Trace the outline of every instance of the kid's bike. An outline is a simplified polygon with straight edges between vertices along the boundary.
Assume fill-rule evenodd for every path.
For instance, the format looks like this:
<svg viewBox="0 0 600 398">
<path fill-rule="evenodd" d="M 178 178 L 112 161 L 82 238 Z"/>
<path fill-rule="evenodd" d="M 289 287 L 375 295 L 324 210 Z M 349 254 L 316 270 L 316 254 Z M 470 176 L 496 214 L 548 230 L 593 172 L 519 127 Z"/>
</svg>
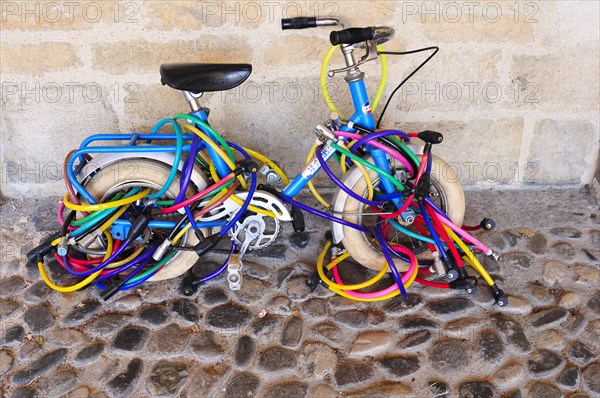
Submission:
<svg viewBox="0 0 600 398">
<path fill-rule="evenodd" d="M 182 92 L 192 111 L 160 121 L 149 133 L 91 135 L 66 156 L 64 168 L 67 191 L 57 211 L 61 229 L 28 254 L 29 260 L 37 262 L 41 276 L 51 288 L 61 291 L 74 291 L 95 283 L 104 299 L 148 281 L 159 281 L 185 275 L 181 283 L 182 294 L 193 295 L 201 284 L 226 271 L 230 289 L 241 288 L 244 253 L 266 247 L 276 240 L 284 222 L 291 222 L 295 232 L 304 231 L 303 212 L 310 212 L 332 222 L 331 234 L 319 256 L 316 269 L 319 281 L 336 293 L 355 300 L 376 301 L 406 294 L 406 289 L 414 282 L 437 288 L 461 289 L 474 294 L 477 278 L 466 273 L 468 264 L 488 283 L 498 306 L 507 306 L 508 300 L 473 253 L 478 252 L 497 260 L 498 256 L 468 231 L 494 228 L 493 221 L 485 218 L 479 226 L 462 226 L 465 209 L 464 193 L 457 177 L 444 161 L 432 153 L 432 149 L 443 141 L 443 134 L 433 131 L 409 132 L 379 129 L 373 114 L 382 97 L 386 82 L 387 66 L 386 55 L 407 54 L 422 51 L 434 51 L 407 79 L 435 55 L 436 47 L 401 53 L 383 51 L 381 45 L 394 37 L 391 27 L 346 28 L 330 33 L 331 47 L 322 65 L 321 86 L 332 116 L 315 128 L 316 139 L 303 170 L 291 180 L 277 164 L 258 152 L 227 141 L 208 124 L 209 110 L 199 103 L 203 93 L 233 89 L 244 82 L 253 70 L 250 64 L 164 64 L 160 69 L 162 83 Z M 327 92 L 327 79 L 343 73 L 351 95 L 354 111 L 349 118 L 342 118 Z M 231 241 L 225 261 L 212 272 L 200 275 L 193 265 L 224 238 Z M 356 284 L 344 284 L 339 271 L 348 257 L 377 273 L 371 280 Z M 64 287 L 52 282 L 45 271 L 44 257 L 51 254 L 67 272 L 83 279 L 78 283 Z M 360 66 L 380 58 L 383 74 L 377 94 L 370 100 Z M 301 18 L 282 19 L 283 30 L 342 25 L 337 19 Z M 310 182 L 321 169 L 337 189 L 331 203 L 324 199 Z M 294 199 L 306 185 L 322 205 L 320 210 Z M 342 53 L 346 66 L 327 71 L 332 57 L 338 50 Z M 381 280 L 389 272 L 392 277 L 388 286 L 376 291 L 367 288 Z M 335 163 L 341 169 L 341 179 L 330 166 Z M 383 116 L 398 85 L 390 97 L 379 119 Z"/>
</svg>

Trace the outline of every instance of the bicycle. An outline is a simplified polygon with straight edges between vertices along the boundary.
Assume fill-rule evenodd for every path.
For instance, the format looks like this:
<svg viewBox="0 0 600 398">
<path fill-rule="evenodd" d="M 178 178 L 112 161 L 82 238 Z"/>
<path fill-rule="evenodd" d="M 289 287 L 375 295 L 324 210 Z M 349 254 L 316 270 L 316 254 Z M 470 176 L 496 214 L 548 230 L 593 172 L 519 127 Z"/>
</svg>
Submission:
<svg viewBox="0 0 600 398">
<path fill-rule="evenodd" d="M 432 154 L 432 148 L 443 141 L 443 134 L 434 131 L 406 132 L 377 129 L 397 86 L 376 123 L 373 114 L 382 96 L 387 69 L 386 56 L 436 49 L 405 81 L 438 52 L 436 47 L 403 53 L 385 52 L 380 47 L 395 35 L 391 27 L 345 28 L 330 34 L 331 47 L 323 63 L 321 82 L 326 102 L 333 112 L 330 118 L 315 128 L 317 140 L 308 155 L 306 167 L 290 181 L 276 163 L 256 151 L 225 141 L 208 123 L 209 110 L 199 104 L 203 93 L 227 90 L 237 87 L 248 78 L 253 68 L 247 64 L 161 64 L 161 83 L 182 92 L 192 111 L 159 122 L 148 134 L 104 134 L 87 137 L 78 150 L 70 151 L 65 161 L 66 194 L 57 213 L 61 229 L 28 254 L 29 260 L 37 262 L 41 276 L 52 289 L 72 292 L 93 283 L 102 288 L 101 296 L 106 300 L 121 290 L 135 287 L 146 281 L 159 281 L 184 275 L 180 289 L 185 296 L 194 294 L 200 284 L 226 271 L 230 289 L 241 289 L 243 256 L 248 251 L 266 247 L 278 237 L 281 222 L 291 222 L 295 232 L 304 231 L 303 210 L 333 222 L 330 238 L 318 257 L 317 279 L 339 295 L 362 301 L 374 301 L 406 294 L 406 288 L 415 281 L 431 287 L 461 289 L 474 294 L 477 279 L 467 274 L 464 262 L 472 266 L 489 285 L 497 304 L 505 307 L 509 302 L 473 253 L 473 248 L 497 260 L 499 256 L 466 231 L 480 228 L 491 229 L 494 221 L 485 218 L 479 226 L 461 228 L 465 210 L 464 194 L 456 176 L 443 160 Z M 327 91 L 325 74 L 331 77 L 344 72 L 355 110 L 347 120 L 341 118 Z M 192 266 L 227 235 L 232 242 L 222 266 L 207 275 L 198 275 Z M 378 274 L 367 282 L 349 285 L 342 282 L 337 266 L 349 257 Z M 85 278 L 74 286 L 62 287 L 52 283 L 45 271 L 43 257 L 51 253 L 67 272 Z M 383 76 L 371 106 L 361 66 L 380 57 Z M 322 26 L 343 26 L 337 19 L 300 17 L 282 20 L 282 29 L 301 29 Z M 322 169 L 337 188 L 331 204 L 321 197 L 310 181 Z M 293 199 L 306 185 L 327 210 L 312 208 Z M 378 292 L 357 292 L 377 282 L 390 271 L 394 283 Z M 332 56 L 339 48 L 347 66 L 326 72 Z M 344 176 L 339 179 L 327 164 L 336 157 Z M 268 184 L 258 185 L 259 161 Z M 109 141 L 127 141 L 127 145 L 90 145 Z M 416 138 L 425 143 L 420 153 L 413 144 Z M 435 170 L 452 174 L 446 179 L 435 175 Z M 358 61 L 354 53 L 363 48 L 365 53 Z M 172 133 L 158 132 L 167 125 L 173 129 Z M 275 189 L 277 182 L 286 184 L 284 190 Z M 332 258 L 324 265 L 328 251 Z M 433 273 L 436 279 L 424 278 Z"/>
</svg>

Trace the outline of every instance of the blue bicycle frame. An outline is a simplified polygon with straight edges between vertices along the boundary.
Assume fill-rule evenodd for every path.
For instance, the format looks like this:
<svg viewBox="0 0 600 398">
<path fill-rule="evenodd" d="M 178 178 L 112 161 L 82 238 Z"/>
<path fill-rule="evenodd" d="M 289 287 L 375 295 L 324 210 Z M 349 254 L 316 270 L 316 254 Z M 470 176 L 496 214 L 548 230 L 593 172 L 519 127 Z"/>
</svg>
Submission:
<svg viewBox="0 0 600 398">
<path fill-rule="evenodd" d="M 375 131 L 376 125 L 370 106 L 368 95 L 363 78 L 355 81 L 348 83 L 353 101 L 355 112 L 350 118 L 349 121 Z M 321 168 L 319 161 L 314 157 L 301 173 L 300 172 L 281 194 L 291 199 L 296 196 L 318 172 Z M 391 172 L 385 152 L 367 144 L 367 150 L 372 157 L 376 166 L 387 173 Z M 335 149 L 329 145 L 325 145 L 321 152 L 323 158 L 326 162 L 334 155 Z M 385 178 L 381 178 L 380 182 L 385 193 L 391 193 L 395 192 L 395 188 L 391 182 Z M 354 133 L 355 129 L 344 126 L 341 130 Z M 399 200 L 396 205 L 400 204 Z"/>
</svg>

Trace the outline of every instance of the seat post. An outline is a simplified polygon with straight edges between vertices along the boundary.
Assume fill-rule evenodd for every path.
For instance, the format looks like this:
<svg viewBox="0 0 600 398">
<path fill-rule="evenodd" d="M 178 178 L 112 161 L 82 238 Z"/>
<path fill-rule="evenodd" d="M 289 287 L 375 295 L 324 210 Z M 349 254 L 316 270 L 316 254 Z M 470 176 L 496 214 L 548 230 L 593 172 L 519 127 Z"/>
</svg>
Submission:
<svg viewBox="0 0 600 398">
<path fill-rule="evenodd" d="M 184 97 L 189 104 L 191 108 L 192 112 L 196 112 L 200 110 L 201 108 L 199 101 L 199 98 L 203 96 L 203 92 L 195 93 L 188 91 L 183 91 L 183 93 Z"/>
</svg>

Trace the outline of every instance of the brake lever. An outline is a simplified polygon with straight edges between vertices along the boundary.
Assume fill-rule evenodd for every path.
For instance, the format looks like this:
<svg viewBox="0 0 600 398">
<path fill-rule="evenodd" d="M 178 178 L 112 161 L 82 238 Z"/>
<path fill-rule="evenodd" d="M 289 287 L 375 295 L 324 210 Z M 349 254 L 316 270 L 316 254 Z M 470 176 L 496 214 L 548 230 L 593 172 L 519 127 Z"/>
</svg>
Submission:
<svg viewBox="0 0 600 398">
<path fill-rule="evenodd" d="M 366 41 L 366 46 L 360 46 L 362 47 L 366 47 L 366 52 L 359 62 L 363 64 L 370 61 L 377 59 L 378 55 L 377 44 L 378 46 L 377 40 L 373 39 L 374 40 L 370 40 Z"/>
<path fill-rule="evenodd" d="M 328 77 L 333 78 L 335 74 L 348 71 L 356 68 L 370 61 L 376 60 L 378 56 L 377 47 L 377 40 L 366 40 L 366 46 L 362 45 L 356 45 L 356 48 L 361 47 L 366 49 L 366 53 L 360 59 L 356 64 L 342 68 L 338 69 L 331 70 L 327 72 Z"/>
</svg>

